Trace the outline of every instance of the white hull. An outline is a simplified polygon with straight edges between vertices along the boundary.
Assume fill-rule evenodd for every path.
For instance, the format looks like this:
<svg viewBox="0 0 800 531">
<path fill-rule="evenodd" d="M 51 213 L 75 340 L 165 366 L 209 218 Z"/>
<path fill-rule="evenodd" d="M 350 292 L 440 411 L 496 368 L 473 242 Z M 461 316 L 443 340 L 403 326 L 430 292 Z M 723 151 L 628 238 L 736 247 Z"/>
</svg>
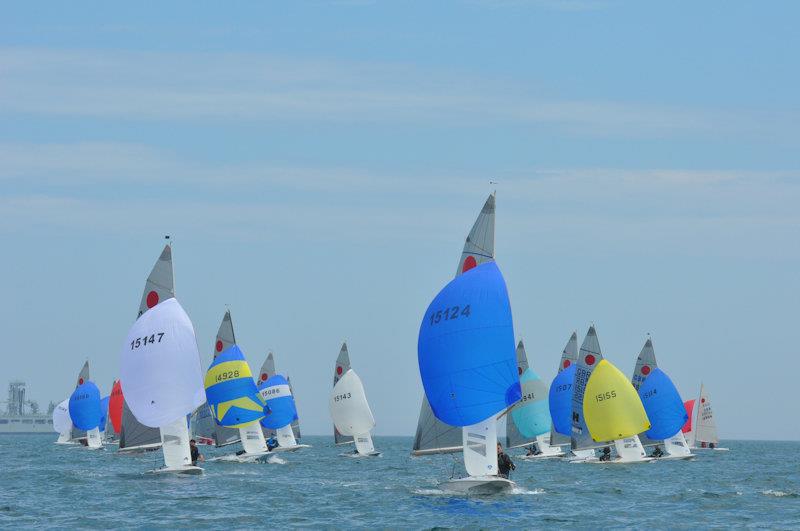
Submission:
<svg viewBox="0 0 800 531">
<path fill-rule="evenodd" d="M 607 461 L 602 461 L 598 459 L 589 461 L 584 461 L 593 464 L 599 464 L 603 465 L 610 464 L 636 464 L 654 462 L 656 458 L 649 457 L 645 457 L 635 460 L 624 460 L 618 457 Z"/>
<path fill-rule="evenodd" d="M 565 457 L 565 455 L 562 451 L 561 453 L 547 454 L 531 455 L 527 455 L 519 456 L 519 459 L 527 461 L 535 461 L 553 459 L 560 459 Z"/>
<path fill-rule="evenodd" d="M 297 445 L 284 447 L 282 445 L 272 449 L 270 453 L 290 452 L 294 452 L 303 448 L 310 448 L 312 445 L 302 444 L 295 444 Z"/>
<path fill-rule="evenodd" d="M 730 449 L 728 448 L 714 447 L 716 448 L 702 447 L 690 447 L 691 452 L 692 451 L 730 451 Z"/>
<path fill-rule="evenodd" d="M 190 475 L 198 475 L 203 474 L 204 470 L 199 467 L 191 465 L 183 465 L 185 466 L 168 467 L 164 467 L 154 470 L 148 472 L 154 474 L 167 474 Z"/>
<path fill-rule="evenodd" d="M 221 462 L 244 463 L 248 463 L 265 462 L 267 457 L 270 455 L 270 452 L 262 452 L 260 453 L 256 453 L 230 454 L 216 457 L 206 460 L 212 462 Z"/>
<path fill-rule="evenodd" d="M 663 457 L 653 458 L 659 461 L 666 460 L 686 460 L 693 459 L 695 456 L 691 454 L 687 455 L 672 455 L 666 454 L 668 455 L 661 456 Z"/>
<path fill-rule="evenodd" d="M 438 484 L 443 491 L 471 494 L 493 494 L 510 491 L 517 485 L 511 480 L 497 476 L 470 476 L 468 477 L 448 480 Z"/>
</svg>

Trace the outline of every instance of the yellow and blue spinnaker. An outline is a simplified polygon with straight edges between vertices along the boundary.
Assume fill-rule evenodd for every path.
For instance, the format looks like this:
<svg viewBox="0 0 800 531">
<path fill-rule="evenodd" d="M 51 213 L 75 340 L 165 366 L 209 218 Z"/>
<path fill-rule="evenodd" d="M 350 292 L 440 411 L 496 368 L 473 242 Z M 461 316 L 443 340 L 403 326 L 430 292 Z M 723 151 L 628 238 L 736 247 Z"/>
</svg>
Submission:
<svg viewBox="0 0 800 531">
<path fill-rule="evenodd" d="M 205 386 L 207 401 L 214 415 L 217 424 L 225 427 L 238 428 L 257 422 L 264 417 L 264 402 L 252 377 L 251 371 L 242 351 L 234 344 L 219 355 L 210 366 L 205 376 Z"/>
</svg>

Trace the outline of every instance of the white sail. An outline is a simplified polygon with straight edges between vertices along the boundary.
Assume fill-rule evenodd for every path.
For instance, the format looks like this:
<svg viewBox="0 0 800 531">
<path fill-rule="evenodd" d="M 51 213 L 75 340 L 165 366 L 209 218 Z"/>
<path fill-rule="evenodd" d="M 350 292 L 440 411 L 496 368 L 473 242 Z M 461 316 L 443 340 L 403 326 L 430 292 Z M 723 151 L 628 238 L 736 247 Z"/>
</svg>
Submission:
<svg viewBox="0 0 800 531">
<path fill-rule="evenodd" d="M 365 432 L 365 433 L 354 435 L 354 441 L 357 452 L 362 455 L 368 455 L 376 453 L 370 432 Z"/>
<path fill-rule="evenodd" d="M 69 440 L 71 431 L 73 427 L 69 412 L 69 399 L 66 399 L 57 405 L 54 409 L 52 414 L 53 426 L 54 430 L 59 434 L 59 442 L 64 442 Z"/>
<path fill-rule="evenodd" d="M 696 420 L 693 430 L 694 441 L 696 446 L 702 446 L 704 443 L 717 445 L 719 441 L 710 398 L 703 385 L 701 384 L 700 398 L 695 402 Z"/>
<path fill-rule="evenodd" d="M 342 376 L 332 390 L 329 402 L 330 411 L 335 426 L 339 433 L 348 436 L 363 436 L 369 433 L 375 425 L 375 421 L 367 400 L 362 382 L 356 373 L 351 368 Z M 361 453 L 361 449 L 356 449 Z"/>
<path fill-rule="evenodd" d="M 86 432 L 87 442 L 87 446 L 94 449 L 101 448 L 103 445 L 101 434 L 98 428 L 94 428 Z"/>
<path fill-rule="evenodd" d="M 240 436 L 243 448 L 247 454 L 253 454 L 264 453 L 268 451 L 266 441 L 259 422 L 255 422 L 239 429 Z"/>
<path fill-rule="evenodd" d="M 165 465 L 169 469 L 178 469 L 192 464 L 191 459 L 189 441 L 190 440 L 187 422 L 185 415 L 183 417 L 166 424 L 160 425 L 160 434 Z"/>
<path fill-rule="evenodd" d="M 276 436 L 279 446 L 285 448 L 290 448 L 298 445 L 294 434 L 294 430 L 292 425 L 288 425 L 275 430 Z"/>
<path fill-rule="evenodd" d="M 469 476 L 481 476 L 494 475 L 498 474 L 497 443 L 497 434 L 496 419 L 494 415 L 479 423 L 462 428 L 462 439 L 465 468 Z"/>
<path fill-rule="evenodd" d="M 422 455 L 438 453 L 447 453 L 460 451 L 463 447 L 462 430 L 444 423 L 434 415 L 427 398 L 423 396 L 412 452 L 413 455 Z M 467 237 L 460 257 L 455 277 L 483 263 L 494 260 L 495 210 L 495 195 L 491 194 L 486 200 L 481 211 Z"/>
<path fill-rule="evenodd" d="M 171 298 L 142 314 L 130 330 L 122 348 L 120 375 L 124 396 L 131 411 L 139 422 L 150 427 L 172 426 L 179 418 L 186 424 L 186 416 L 206 401 L 194 329 L 189 318 L 176 299 Z"/>
<path fill-rule="evenodd" d="M 333 384 L 334 388 L 338 382 L 351 367 L 347 345 L 344 341 L 336 361 L 334 372 Z M 334 440 L 337 445 L 350 443 L 353 442 L 353 437 L 340 432 L 334 424 Z"/>
<path fill-rule="evenodd" d="M 676 434 L 669 438 L 664 440 L 665 451 L 667 455 L 677 457 L 687 457 L 692 455 L 686 440 L 682 432 L 679 430 Z"/>
<path fill-rule="evenodd" d="M 632 462 L 643 461 L 647 456 L 638 436 L 635 435 L 624 439 L 615 440 L 614 444 L 618 457 L 621 462 Z"/>
</svg>

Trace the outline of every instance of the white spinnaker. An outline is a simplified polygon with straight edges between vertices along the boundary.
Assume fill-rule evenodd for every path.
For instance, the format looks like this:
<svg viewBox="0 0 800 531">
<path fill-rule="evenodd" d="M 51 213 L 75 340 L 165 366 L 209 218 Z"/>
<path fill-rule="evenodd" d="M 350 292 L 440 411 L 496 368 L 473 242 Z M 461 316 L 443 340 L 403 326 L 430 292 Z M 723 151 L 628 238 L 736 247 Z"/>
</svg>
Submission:
<svg viewBox="0 0 800 531">
<path fill-rule="evenodd" d="M 259 422 L 254 422 L 244 427 L 239 428 L 242 446 L 246 453 L 251 454 L 255 454 L 264 453 L 268 451 L 267 445 Z"/>
<path fill-rule="evenodd" d="M 123 392 L 127 403 L 137 420 L 146 426 L 153 427 L 173 426 L 179 418 L 185 424 L 187 415 L 205 402 L 205 394 L 195 334 L 191 321 L 176 299 L 172 298 L 159 304 L 143 314 L 132 327 L 122 348 L 120 373 Z"/>
<path fill-rule="evenodd" d="M 284 448 L 297 446 L 297 442 L 294 436 L 294 432 L 293 428 L 291 424 L 289 424 L 276 430 L 276 435 L 279 446 Z"/>
<path fill-rule="evenodd" d="M 336 386 L 338 382 L 351 368 L 350 360 L 346 342 L 344 342 L 337 357 L 334 373 L 333 385 Z M 346 435 L 339 432 L 339 431 L 334 424 L 334 440 L 337 445 L 353 442 L 352 436 Z"/>
<path fill-rule="evenodd" d="M 702 384 L 701 385 L 700 397 L 695 403 L 695 408 L 697 412 L 696 422 L 693 427 L 695 444 L 704 443 L 702 442 L 717 444 L 718 442 L 717 428 L 714 420 L 713 411 L 710 399 Z"/>
<path fill-rule="evenodd" d="M 497 445 L 497 432 L 496 419 L 494 415 L 474 425 L 462 427 L 463 456 L 466 470 L 469 476 L 479 476 L 494 475 L 498 474 Z"/>
<path fill-rule="evenodd" d="M 678 431 L 676 434 L 669 438 L 664 440 L 665 449 L 667 454 L 671 456 L 687 456 L 691 455 L 687 442 L 682 432 Z"/>
<path fill-rule="evenodd" d="M 160 433 L 165 464 L 167 468 L 177 468 L 190 465 L 192 464 L 191 459 L 189 441 L 190 439 L 186 417 L 185 416 L 165 425 L 160 426 Z"/>
<path fill-rule="evenodd" d="M 66 440 L 69 440 L 70 433 L 73 427 L 68 408 L 69 400 L 68 398 L 60 403 L 54 408 L 52 416 L 53 422 L 53 427 L 56 432 L 60 434 L 59 442 L 63 442 L 60 437 L 66 436 Z"/>
<path fill-rule="evenodd" d="M 342 435 L 355 436 L 370 432 L 375 425 L 375 421 L 367 400 L 362 382 L 354 370 L 350 369 L 338 380 L 332 391 L 329 402 L 330 411 L 335 427 Z"/>
</svg>

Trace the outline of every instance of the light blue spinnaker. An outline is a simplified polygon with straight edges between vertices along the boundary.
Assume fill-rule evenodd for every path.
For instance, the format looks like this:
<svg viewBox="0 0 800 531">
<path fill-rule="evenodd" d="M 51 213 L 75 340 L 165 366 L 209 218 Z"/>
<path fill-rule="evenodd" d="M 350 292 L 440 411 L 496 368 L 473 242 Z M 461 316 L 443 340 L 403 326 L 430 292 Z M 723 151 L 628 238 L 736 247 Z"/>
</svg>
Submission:
<svg viewBox="0 0 800 531">
<path fill-rule="evenodd" d="M 297 419 L 297 412 L 294 400 L 290 389 L 288 380 L 280 374 L 276 374 L 264 382 L 260 382 L 258 387 L 266 403 L 265 411 L 266 415 L 261 421 L 261 425 L 269 429 L 278 429 L 288 425 Z"/>
<path fill-rule="evenodd" d="M 69 400 L 69 409 L 70 417 L 74 426 L 81 430 L 88 431 L 99 427 L 101 419 L 101 402 L 99 388 L 91 381 L 86 381 L 75 389 Z"/>
<path fill-rule="evenodd" d="M 511 410 L 511 415 L 516 426 L 524 437 L 532 438 L 550 432 L 551 422 L 548 404 L 548 389 L 546 384 L 532 369 L 528 368 L 523 373 L 520 378 L 522 397 L 519 404 Z"/>
<path fill-rule="evenodd" d="M 551 384 L 549 392 L 549 407 L 554 429 L 558 433 L 567 436 L 571 436 L 572 424 L 572 392 L 576 370 L 576 365 L 572 364 L 558 374 Z"/>
<path fill-rule="evenodd" d="M 653 368 L 639 388 L 639 394 L 652 427 L 646 433 L 647 437 L 654 440 L 668 439 L 679 432 L 688 419 L 682 399 L 670 378 L 660 368 Z"/>
<path fill-rule="evenodd" d="M 495 262 L 487 262 L 463 273 L 445 286 L 429 306 L 422 320 L 418 343 L 418 358 L 421 377 L 427 398 L 434 414 L 439 420 L 453 426 L 469 426 L 482 421 L 516 403 L 521 397 L 521 389 L 517 370 L 511 310 L 506 285 L 501 273 Z"/>
</svg>

